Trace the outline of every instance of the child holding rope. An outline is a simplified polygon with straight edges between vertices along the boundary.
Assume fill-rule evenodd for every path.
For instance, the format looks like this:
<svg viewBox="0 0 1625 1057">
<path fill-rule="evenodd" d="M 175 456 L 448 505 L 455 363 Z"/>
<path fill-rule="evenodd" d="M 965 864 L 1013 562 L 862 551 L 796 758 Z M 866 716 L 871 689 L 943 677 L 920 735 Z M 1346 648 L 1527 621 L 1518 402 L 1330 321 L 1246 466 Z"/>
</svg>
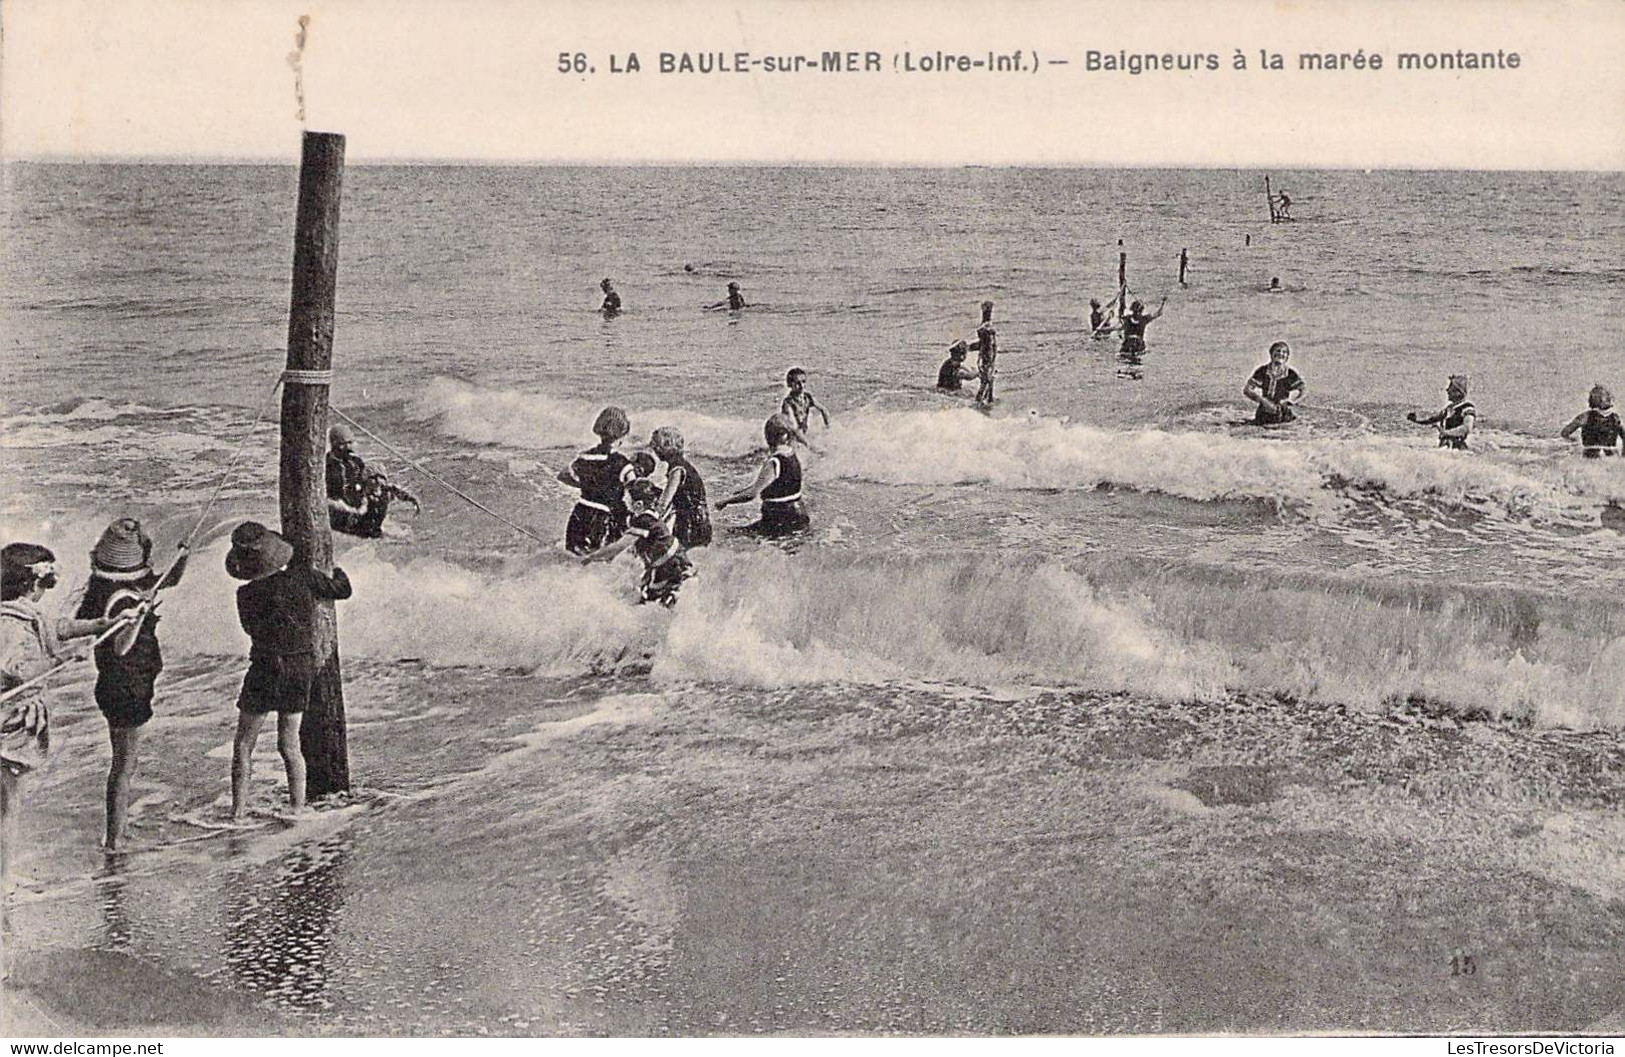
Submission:
<svg viewBox="0 0 1625 1057">
<path fill-rule="evenodd" d="M 156 591 L 176 585 L 183 575 L 188 554 L 186 544 L 170 571 L 162 577 L 150 567 L 152 542 L 135 518 L 120 518 L 107 527 L 91 553 L 91 578 L 76 617 L 85 621 L 137 612 L 129 628 L 95 647 L 95 660 L 98 674 L 93 696 L 108 725 L 112 759 L 106 785 L 106 822 L 104 848 L 107 852 L 119 852 L 127 821 L 133 781 L 138 769 L 138 752 L 143 726 L 153 715 L 154 682 L 164 666 L 156 632 L 159 616 L 150 612 Z"/>
<path fill-rule="evenodd" d="M 76 619 L 72 618 L 49 619 L 38 606 L 45 593 L 58 584 L 54 553 L 42 545 L 16 541 L 0 549 L 0 692 L 11 692 L 0 709 L 0 876 L 8 876 L 24 775 L 44 764 L 50 750 L 49 715 L 39 685 L 27 685 L 71 658 L 73 652 L 64 647 L 64 640 L 106 633 L 121 621 L 117 618 Z"/>
</svg>

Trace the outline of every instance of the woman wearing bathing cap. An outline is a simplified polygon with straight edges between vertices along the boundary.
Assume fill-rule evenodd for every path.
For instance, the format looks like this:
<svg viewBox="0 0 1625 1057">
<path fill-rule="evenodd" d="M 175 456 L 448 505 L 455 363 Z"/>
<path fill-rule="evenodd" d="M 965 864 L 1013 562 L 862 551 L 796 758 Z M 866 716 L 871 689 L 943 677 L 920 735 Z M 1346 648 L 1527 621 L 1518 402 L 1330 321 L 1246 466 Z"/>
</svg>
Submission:
<svg viewBox="0 0 1625 1057">
<path fill-rule="evenodd" d="M 1449 403 L 1440 412 L 1422 418 L 1414 412 L 1407 413 L 1407 420 L 1419 424 L 1436 426 L 1438 433 L 1438 447 L 1459 450 L 1468 450 L 1467 440 L 1476 422 L 1476 408 L 1467 398 L 1468 388 L 1468 379 L 1466 375 L 1451 375 L 1448 380 L 1446 393 Z"/>
</svg>

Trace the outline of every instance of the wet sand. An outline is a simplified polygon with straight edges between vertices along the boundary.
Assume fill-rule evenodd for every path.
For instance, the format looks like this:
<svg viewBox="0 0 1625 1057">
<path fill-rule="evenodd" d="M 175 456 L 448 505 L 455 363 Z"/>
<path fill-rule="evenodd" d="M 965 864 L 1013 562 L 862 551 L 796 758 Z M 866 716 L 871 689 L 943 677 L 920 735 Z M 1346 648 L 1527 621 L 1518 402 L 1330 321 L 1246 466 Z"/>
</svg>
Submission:
<svg viewBox="0 0 1625 1057">
<path fill-rule="evenodd" d="M 997 696 L 952 689 L 725 691 L 652 687 L 633 677 L 608 696 L 555 686 L 522 719 L 480 735 L 496 755 L 419 800 L 382 802 L 342 830 L 249 853 L 122 880 L 177 891 L 173 905 L 132 897 L 117 941 L 61 923 L 108 893 L 45 897 L 13 907 L 23 939 L 3 1007 L 9 1034 L 87 1034 L 864 1034 L 1446 1032 L 1618 1032 L 1625 1000 L 1625 745 L 1616 733 L 1568 733 L 1412 710 L 1380 716 L 1245 695 L 1206 704 L 1065 693 Z M 431 673 L 437 701 L 536 698 L 534 679 L 469 668 Z M 360 695 L 426 696 L 431 675 L 404 675 Z M 30 824 L 48 827 L 57 808 L 42 804 Z M 369 749 L 364 727 L 354 747 L 363 774 Z"/>
</svg>

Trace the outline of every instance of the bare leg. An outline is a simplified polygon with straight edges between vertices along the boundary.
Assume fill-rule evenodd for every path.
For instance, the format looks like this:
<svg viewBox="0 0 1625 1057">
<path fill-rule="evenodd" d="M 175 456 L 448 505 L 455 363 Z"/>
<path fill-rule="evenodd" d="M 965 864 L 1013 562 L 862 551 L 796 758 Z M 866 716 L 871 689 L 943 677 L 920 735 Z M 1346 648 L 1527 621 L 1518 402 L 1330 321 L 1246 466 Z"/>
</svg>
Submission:
<svg viewBox="0 0 1625 1057">
<path fill-rule="evenodd" d="M 20 778 L 0 765 L 0 878 L 10 878 L 10 861 L 14 856 L 14 845 L 17 838 L 17 817 L 20 810 Z"/>
<path fill-rule="evenodd" d="M 278 713 L 278 747 L 284 763 L 287 775 L 291 809 L 296 812 L 304 809 L 306 789 L 306 768 L 301 749 L 300 736 L 302 713 L 286 713 Z"/>
<path fill-rule="evenodd" d="M 252 773 L 252 756 L 265 715 L 241 709 L 234 741 L 231 778 L 232 790 L 232 819 L 241 820 L 246 812 L 248 789 Z"/>
<path fill-rule="evenodd" d="M 127 821 L 133 782 L 138 770 L 138 752 L 142 731 L 142 727 L 108 728 L 112 750 L 112 761 L 106 785 L 106 826 L 104 848 L 108 851 L 117 851 L 123 839 Z"/>
</svg>

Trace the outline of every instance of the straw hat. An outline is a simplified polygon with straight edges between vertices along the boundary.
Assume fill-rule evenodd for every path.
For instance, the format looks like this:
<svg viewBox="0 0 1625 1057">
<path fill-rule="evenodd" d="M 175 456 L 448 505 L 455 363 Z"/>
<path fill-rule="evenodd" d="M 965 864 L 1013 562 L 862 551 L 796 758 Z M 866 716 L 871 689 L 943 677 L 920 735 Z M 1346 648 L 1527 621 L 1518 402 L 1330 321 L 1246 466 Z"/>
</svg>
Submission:
<svg viewBox="0 0 1625 1057">
<path fill-rule="evenodd" d="M 235 579 L 251 581 L 267 577 L 285 568 L 294 554 L 292 545 L 280 535 L 257 522 L 247 521 L 238 526 L 231 535 L 231 548 L 225 559 L 226 572 Z"/>
<path fill-rule="evenodd" d="M 147 568 L 152 542 L 142 530 L 139 522 L 133 518 L 121 518 L 111 523 L 100 537 L 91 553 L 92 572 L 122 574 L 144 572 Z"/>
</svg>

